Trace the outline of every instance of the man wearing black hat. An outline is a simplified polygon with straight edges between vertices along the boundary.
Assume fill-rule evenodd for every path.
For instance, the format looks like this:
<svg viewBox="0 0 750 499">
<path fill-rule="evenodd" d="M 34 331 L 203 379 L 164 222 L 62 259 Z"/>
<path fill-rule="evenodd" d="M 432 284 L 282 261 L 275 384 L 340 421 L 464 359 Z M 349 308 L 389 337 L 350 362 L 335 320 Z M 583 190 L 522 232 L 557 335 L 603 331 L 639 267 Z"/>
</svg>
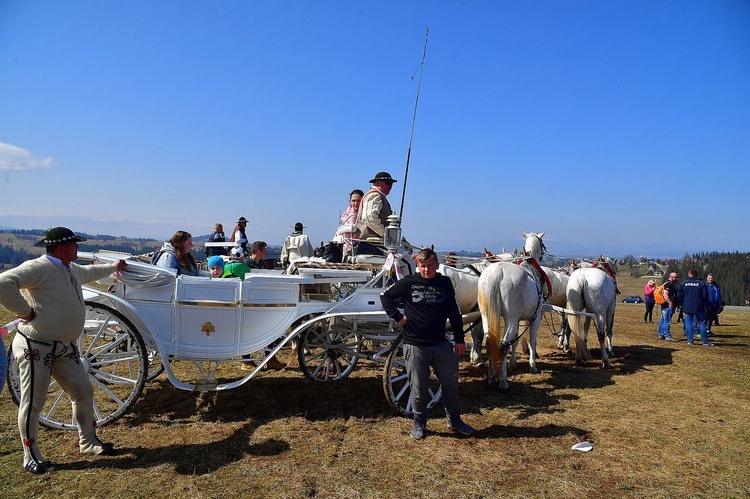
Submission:
<svg viewBox="0 0 750 499">
<path fill-rule="evenodd" d="M 384 244 L 384 239 L 385 227 L 387 223 L 387 217 L 392 214 L 392 210 L 386 196 L 390 193 L 393 183 L 398 182 L 387 172 L 379 172 L 370 181 L 373 185 L 362 199 L 357 218 L 357 226 L 360 232 L 360 239 L 375 244 L 380 245 Z"/>
<path fill-rule="evenodd" d="M 44 405 L 51 376 L 71 398 L 74 417 L 79 429 L 79 449 L 81 453 L 93 455 L 113 455 L 113 444 L 101 442 L 96 435 L 94 425 L 93 388 L 81 363 L 76 341 L 84 327 L 85 307 L 81 284 L 104 278 L 116 271 L 124 270 L 125 262 L 121 260 L 108 264 L 76 265 L 78 242 L 87 241 L 63 226 L 48 230 L 45 238 L 35 245 L 46 248 L 46 255 L 27 261 L 15 268 L 0 274 L 0 304 L 22 319 L 12 343 L 12 351 L 19 368 L 21 400 L 19 406 L 18 424 L 24 451 L 23 468 L 35 474 L 43 474 L 52 464 L 43 457 L 37 443 L 40 411 Z"/>
<path fill-rule="evenodd" d="M 246 229 L 248 221 L 244 216 L 240 216 L 230 238 L 230 242 L 234 242 L 238 243 L 243 250 L 245 256 L 249 255 L 247 246 L 248 240 L 246 233 Z"/>
</svg>

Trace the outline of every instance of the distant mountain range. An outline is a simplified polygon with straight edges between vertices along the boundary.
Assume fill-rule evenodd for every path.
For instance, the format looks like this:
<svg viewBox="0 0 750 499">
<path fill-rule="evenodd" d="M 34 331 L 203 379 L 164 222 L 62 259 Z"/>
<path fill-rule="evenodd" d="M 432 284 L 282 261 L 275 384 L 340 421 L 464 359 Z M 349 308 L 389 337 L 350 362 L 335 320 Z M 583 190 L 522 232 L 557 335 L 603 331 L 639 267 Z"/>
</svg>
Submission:
<svg viewBox="0 0 750 499">
<path fill-rule="evenodd" d="M 691 254 L 695 253 L 715 251 L 721 252 L 734 251 L 720 248 L 694 248 L 686 249 L 680 246 L 665 244 L 653 244 L 649 245 L 635 244 L 629 244 L 595 247 L 587 246 L 572 242 L 560 241 L 554 241 L 554 251 L 550 252 L 556 259 L 593 258 L 603 255 L 613 258 L 622 258 L 628 255 L 637 257 L 644 255 L 650 259 L 682 258 L 687 253 Z M 468 255 L 481 255 L 483 248 L 436 248 L 436 251 L 443 252 L 453 251 L 462 252 Z M 205 241 L 209 234 L 193 236 L 196 241 Z M 19 230 L 29 230 L 0 226 L 0 230 L 14 231 Z M 106 238 L 113 238 L 118 236 L 97 235 Z M 506 251 L 512 251 L 513 247 L 506 247 Z M 144 240 L 153 240 L 149 238 L 140 238 Z M 44 234 L 43 230 L 39 233 Z"/>
</svg>

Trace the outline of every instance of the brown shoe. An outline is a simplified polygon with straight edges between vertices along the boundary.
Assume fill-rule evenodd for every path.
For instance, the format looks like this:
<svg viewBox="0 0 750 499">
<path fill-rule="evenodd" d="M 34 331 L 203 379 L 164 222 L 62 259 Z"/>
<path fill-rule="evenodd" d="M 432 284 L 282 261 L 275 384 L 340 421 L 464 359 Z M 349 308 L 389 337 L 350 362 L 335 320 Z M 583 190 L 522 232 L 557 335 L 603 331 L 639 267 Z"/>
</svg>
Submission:
<svg viewBox="0 0 750 499">
<path fill-rule="evenodd" d="M 250 361 L 246 361 L 241 364 L 241 365 L 240 369 L 243 370 L 248 371 L 252 371 L 256 369 L 258 365 L 254 362 Z"/>
<path fill-rule="evenodd" d="M 269 359 L 265 365 L 265 368 L 275 370 L 283 370 L 288 365 L 285 363 L 280 361 L 274 356 Z"/>
</svg>

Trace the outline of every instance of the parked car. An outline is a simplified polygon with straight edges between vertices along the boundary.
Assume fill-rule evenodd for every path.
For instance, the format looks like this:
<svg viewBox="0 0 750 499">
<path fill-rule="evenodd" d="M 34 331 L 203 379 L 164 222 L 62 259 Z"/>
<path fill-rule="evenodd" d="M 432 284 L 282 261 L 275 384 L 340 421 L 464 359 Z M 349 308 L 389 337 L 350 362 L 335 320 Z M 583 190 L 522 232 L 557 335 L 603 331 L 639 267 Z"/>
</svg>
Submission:
<svg viewBox="0 0 750 499">
<path fill-rule="evenodd" d="M 628 296 L 622 300 L 622 303 L 642 303 L 644 300 L 639 296 Z"/>
</svg>

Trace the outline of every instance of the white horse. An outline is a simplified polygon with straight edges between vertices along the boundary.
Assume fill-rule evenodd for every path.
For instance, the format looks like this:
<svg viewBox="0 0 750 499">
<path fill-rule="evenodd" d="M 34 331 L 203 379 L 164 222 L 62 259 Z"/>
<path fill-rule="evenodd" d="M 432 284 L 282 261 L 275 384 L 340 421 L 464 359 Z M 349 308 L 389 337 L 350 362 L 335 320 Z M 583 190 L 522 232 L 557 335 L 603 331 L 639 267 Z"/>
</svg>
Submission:
<svg viewBox="0 0 750 499">
<path fill-rule="evenodd" d="M 458 263 L 463 267 L 457 268 L 441 264 L 437 270 L 451 279 L 462 314 L 472 313 L 478 309 L 478 302 L 477 293 L 479 277 L 484 269 L 499 261 L 511 261 L 515 258 L 513 254 L 503 252 L 499 255 L 495 255 L 484 249 L 484 258 Z M 485 337 L 481 321 L 470 329 L 472 340 L 470 351 L 470 359 L 473 365 L 482 366 L 481 350 Z"/>
<path fill-rule="evenodd" d="M 617 291 L 615 282 L 606 272 L 599 268 L 581 268 L 571 273 L 566 292 L 568 309 L 578 312 L 585 310 L 595 315 L 597 334 L 600 343 L 602 359 L 602 366 L 606 368 L 610 367 L 609 357 L 614 355 L 612 348 L 612 337 Z M 581 317 L 570 321 L 570 326 L 576 342 L 576 362 L 580 364 L 592 358 L 587 346 L 587 336 L 591 321 L 591 317 L 586 317 L 582 328 L 581 323 Z"/>
<path fill-rule="evenodd" d="M 551 286 L 551 293 L 545 286 L 545 300 L 550 304 L 561 308 L 565 308 L 567 300 L 566 291 L 569 278 L 568 274 L 556 271 L 546 266 L 541 266 Z M 542 239 L 545 232 L 537 233 L 532 232 L 528 233 L 521 231 L 521 234 L 524 238 L 524 252 L 533 257 L 540 263 L 547 251 Z M 554 333 L 558 336 L 558 347 L 567 352 L 569 351 L 569 338 L 570 332 L 566 315 L 560 312 L 561 318 L 561 325 L 560 330 Z"/>
<path fill-rule="evenodd" d="M 478 286 L 478 302 L 484 330 L 488 337 L 489 363 L 489 384 L 505 390 L 508 386 L 506 361 L 510 349 L 512 351 L 510 363 L 513 369 L 516 361 L 514 344 L 518 341 L 519 321 L 527 321 L 530 371 L 536 374 L 536 345 L 543 301 L 542 292 L 542 284 L 536 270 L 525 264 L 519 264 L 500 262 L 491 264 L 480 276 Z M 500 320 L 501 316 L 505 323 L 504 332 L 501 336 Z"/>
<path fill-rule="evenodd" d="M 458 304 L 463 315 L 477 311 L 478 307 L 477 300 L 477 293 L 480 270 L 471 265 L 460 269 L 442 264 L 440 264 L 437 271 L 451 279 Z M 482 337 L 481 324 L 476 324 L 471 329 L 472 338 L 476 339 L 478 334 L 480 339 L 479 347 L 474 340 L 470 353 L 470 357 L 473 364 L 477 365 L 481 365 L 481 359 L 479 352 Z M 453 334 L 463 334 L 455 332 Z"/>
</svg>

